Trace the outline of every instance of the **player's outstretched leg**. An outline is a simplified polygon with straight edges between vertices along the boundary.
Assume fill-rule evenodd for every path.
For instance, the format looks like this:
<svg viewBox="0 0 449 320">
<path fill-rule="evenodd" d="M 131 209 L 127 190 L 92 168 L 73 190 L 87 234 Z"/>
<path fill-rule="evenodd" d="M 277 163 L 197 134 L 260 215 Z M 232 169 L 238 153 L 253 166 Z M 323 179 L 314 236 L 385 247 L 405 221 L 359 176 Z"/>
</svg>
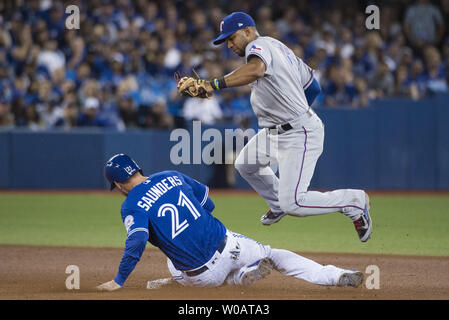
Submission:
<svg viewBox="0 0 449 320">
<path fill-rule="evenodd" d="M 342 189 L 328 192 L 324 192 L 310 191 L 298 194 L 296 198 L 287 199 L 284 197 L 282 201 L 289 215 L 303 217 L 326 214 L 336 212 L 340 212 L 350 218 L 354 225 L 360 241 L 365 242 L 370 238 L 372 231 L 372 222 L 370 214 L 370 206 L 369 197 L 363 190 L 347 189 Z"/>
<path fill-rule="evenodd" d="M 366 194 L 363 190 L 350 189 L 343 189 L 326 192 L 310 191 L 308 190 L 315 168 L 318 159 L 323 151 L 324 135 L 324 130 L 319 120 L 316 126 L 305 127 L 301 130 L 293 132 L 295 134 L 279 136 L 279 148 L 283 150 L 279 152 L 279 170 L 280 174 L 278 195 L 280 211 L 288 213 L 289 215 L 303 217 L 337 212 L 341 212 L 352 220 L 356 229 L 360 240 L 364 242 L 369 239 L 372 229 L 372 223 L 369 214 L 369 204 Z"/>
<path fill-rule="evenodd" d="M 295 277 L 315 284 L 329 286 L 348 286 L 359 287 L 363 280 L 363 275 L 361 272 L 353 270 L 347 270 L 331 265 L 322 265 L 310 259 L 301 256 L 288 250 L 271 248 L 270 258 L 273 263 L 273 268 L 285 275 Z"/>
</svg>

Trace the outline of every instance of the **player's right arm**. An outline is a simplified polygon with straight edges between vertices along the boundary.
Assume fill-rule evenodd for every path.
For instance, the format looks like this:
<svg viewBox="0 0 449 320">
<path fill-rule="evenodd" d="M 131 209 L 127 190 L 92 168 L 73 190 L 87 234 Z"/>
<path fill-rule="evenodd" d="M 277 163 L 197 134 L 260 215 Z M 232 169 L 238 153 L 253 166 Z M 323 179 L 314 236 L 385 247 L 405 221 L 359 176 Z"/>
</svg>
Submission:
<svg viewBox="0 0 449 320">
<path fill-rule="evenodd" d="M 272 56 L 269 46 L 265 43 L 256 39 L 256 40 L 247 45 L 245 49 L 245 55 L 247 63 L 241 66 L 223 77 L 215 79 L 210 82 L 211 90 L 218 90 L 229 87 L 236 87 L 250 84 L 263 77 L 272 74 L 271 66 Z"/>
<path fill-rule="evenodd" d="M 148 226 L 149 222 L 147 216 L 138 211 L 128 210 L 122 210 L 123 221 L 128 234 L 125 244 L 125 248 L 119 267 L 118 273 L 114 279 L 97 287 L 100 290 L 113 291 L 121 288 L 138 262 L 139 262 L 147 243 L 149 235 Z"/>
<path fill-rule="evenodd" d="M 148 239 L 148 233 L 142 230 L 133 233 L 126 238 L 125 249 L 120 263 L 118 272 L 114 280 L 118 285 L 122 286 L 130 274 L 134 269 L 137 263 L 139 262 L 147 243 Z"/>
</svg>

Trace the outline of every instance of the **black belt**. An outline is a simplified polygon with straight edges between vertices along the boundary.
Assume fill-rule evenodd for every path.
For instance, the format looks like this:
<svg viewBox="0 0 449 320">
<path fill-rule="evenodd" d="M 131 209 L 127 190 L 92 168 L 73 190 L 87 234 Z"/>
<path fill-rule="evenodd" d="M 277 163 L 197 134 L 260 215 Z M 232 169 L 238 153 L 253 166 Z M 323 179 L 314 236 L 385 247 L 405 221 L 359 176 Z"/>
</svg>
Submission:
<svg viewBox="0 0 449 320">
<path fill-rule="evenodd" d="M 292 126 L 290 123 L 286 123 L 281 125 L 280 126 L 284 132 L 288 131 L 294 128 Z M 314 115 L 315 113 L 313 109 L 309 107 L 309 108 L 306 113 L 306 114 L 310 116 L 310 117 Z M 279 127 L 276 125 L 268 128 L 268 129 L 273 130 L 273 129 L 277 129 Z"/>
<path fill-rule="evenodd" d="M 293 127 L 288 123 L 284 124 L 280 125 L 280 126 L 285 133 L 287 131 L 293 129 Z M 277 129 L 277 126 L 276 126 L 269 127 L 270 130 L 275 129 Z"/>
<path fill-rule="evenodd" d="M 198 269 L 191 271 L 185 271 L 185 274 L 190 277 L 196 276 L 208 270 L 208 268 L 205 264 L 204 266 Z M 218 248 L 216 251 L 217 251 L 221 254 L 223 251 L 226 245 L 227 241 L 227 236 L 225 235 L 224 239 L 223 239 Z"/>
</svg>

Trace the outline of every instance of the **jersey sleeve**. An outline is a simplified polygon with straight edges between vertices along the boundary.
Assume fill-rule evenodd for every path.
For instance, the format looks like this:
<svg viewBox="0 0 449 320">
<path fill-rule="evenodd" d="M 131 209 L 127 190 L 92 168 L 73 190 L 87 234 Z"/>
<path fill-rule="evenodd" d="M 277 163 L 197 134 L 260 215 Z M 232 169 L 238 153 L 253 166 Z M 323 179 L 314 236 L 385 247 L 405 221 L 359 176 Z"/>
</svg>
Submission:
<svg viewBox="0 0 449 320">
<path fill-rule="evenodd" d="M 184 179 L 187 184 L 192 188 L 194 196 L 203 208 L 211 212 L 214 210 L 215 206 L 213 202 L 209 197 L 209 188 L 205 185 L 185 175 L 180 173 Z"/>
<path fill-rule="evenodd" d="M 256 56 L 260 58 L 264 63 L 266 67 L 265 75 L 271 75 L 272 73 L 272 56 L 271 47 L 267 42 L 263 41 L 259 41 L 256 39 L 246 47 L 245 58 L 246 56 L 246 61 L 248 62 L 251 56 Z"/>
<path fill-rule="evenodd" d="M 118 285 L 122 286 L 139 261 L 145 249 L 146 243 L 148 239 L 148 233 L 140 232 L 135 232 L 127 238 L 124 252 L 120 263 L 118 272 L 114 280 Z"/>
<path fill-rule="evenodd" d="M 134 233 L 139 231 L 149 233 L 148 227 L 149 225 L 149 221 L 148 216 L 140 211 L 124 208 L 122 206 L 122 211 L 121 211 L 123 223 L 125 228 L 127 232 L 128 237 Z"/>
<path fill-rule="evenodd" d="M 299 74 L 300 74 L 301 84 L 302 85 L 304 90 L 306 90 L 311 84 L 313 80 L 313 69 L 308 66 L 303 60 L 297 57 L 295 58 L 297 58 Z"/>
<path fill-rule="evenodd" d="M 127 233 L 127 237 L 125 245 L 125 249 L 120 263 L 118 272 L 115 279 L 114 279 L 116 283 L 122 286 L 130 274 L 134 269 L 141 257 L 145 248 L 149 235 L 148 226 L 149 222 L 147 216 L 141 212 L 122 208 L 122 217 Z"/>
</svg>

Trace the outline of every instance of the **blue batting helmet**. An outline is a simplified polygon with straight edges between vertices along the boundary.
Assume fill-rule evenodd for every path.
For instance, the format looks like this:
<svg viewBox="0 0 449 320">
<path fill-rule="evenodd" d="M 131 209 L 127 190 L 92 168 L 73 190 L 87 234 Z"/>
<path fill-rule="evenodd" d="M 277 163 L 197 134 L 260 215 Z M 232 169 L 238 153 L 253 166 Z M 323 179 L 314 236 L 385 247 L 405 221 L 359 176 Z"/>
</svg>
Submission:
<svg viewBox="0 0 449 320">
<path fill-rule="evenodd" d="M 105 166 L 104 173 L 106 178 L 109 182 L 111 184 L 110 189 L 111 190 L 115 188 L 114 182 L 124 182 L 136 173 L 139 172 L 143 174 L 142 170 L 138 165 L 132 158 L 125 154 L 116 154 L 108 160 Z"/>
</svg>

